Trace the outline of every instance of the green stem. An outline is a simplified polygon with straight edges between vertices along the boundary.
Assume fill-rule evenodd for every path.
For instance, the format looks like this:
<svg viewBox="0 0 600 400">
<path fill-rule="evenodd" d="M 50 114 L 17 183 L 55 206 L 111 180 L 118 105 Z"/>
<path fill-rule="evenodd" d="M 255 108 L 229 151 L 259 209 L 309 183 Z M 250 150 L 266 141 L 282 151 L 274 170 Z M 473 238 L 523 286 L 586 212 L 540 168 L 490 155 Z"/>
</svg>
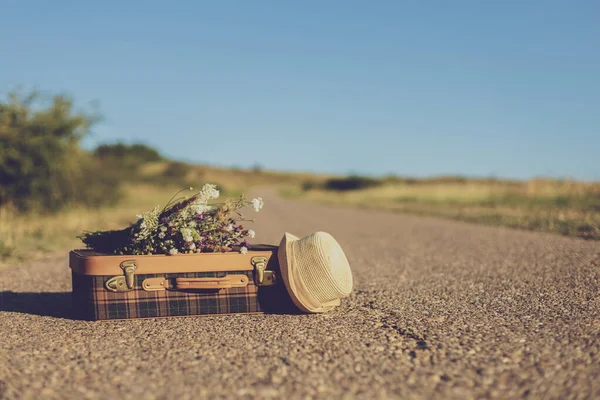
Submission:
<svg viewBox="0 0 600 400">
<path fill-rule="evenodd" d="M 191 186 L 190 188 L 182 189 L 175 193 L 171 198 L 167 204 L 163 209 L 162 212 L 164 212 L 171 204 L 174 198 L 181 193 L 187 190 L 192 190 Z"/>
</svg>

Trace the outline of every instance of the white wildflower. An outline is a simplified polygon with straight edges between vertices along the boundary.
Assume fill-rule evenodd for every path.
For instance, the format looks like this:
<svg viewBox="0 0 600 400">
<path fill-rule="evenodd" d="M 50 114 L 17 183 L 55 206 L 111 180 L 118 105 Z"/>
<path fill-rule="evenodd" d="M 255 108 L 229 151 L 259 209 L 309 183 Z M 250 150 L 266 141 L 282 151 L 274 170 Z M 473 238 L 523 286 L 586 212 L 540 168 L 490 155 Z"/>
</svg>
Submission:
<svg viewBox="0 0 600 400">
<path fill-rule="evenodd" d="M 182 228 L 180 231 L 185 242 L 192 242 L 193 240 L 193 238 L 191 230 L 188 228 Z"/>
<path fill-rule="evenodd" d="M 161 226 L 160 229 L 161 232 L 165 232 L 167 231 L 167 227 L 163 226 Z"/>
<path fill-rule="evenodd" d="M 178 254 L 178 250 L 176 248 L 172 248 L 169 250 L 169 254 L 171 255 L 175 255 Z"/>
<path fill-rule="evenodd" d="M 192 250 L 196 249 L 196 247 L 195 243 L 192 242 L 189 246 L 189 249 Z"/>
<path fill-rule="evenodd" d="M 141 241 L 146 239 L 152 235 L 158 228 L 158 219 L 160 212 L 158 205 L 152 211 L 141 214 L 142 219 L 138 219 L 140 231 L 137 233 L 136 241 Z"/>
<path fill-rule="evenodd" d="M 249 238 L 253 239 L 253 237 L 254 239 L 256 234 L 254 230 L 248 230 L 248 234 Z"/>
<path fill-rule="evenodd" d="M 165 238 L 165 236 L 166 236 L 164 232 L 159 232 L 158 237 L 161 239 Z"/>
<path fill-rule="evenodd" d="M 220 194 L 220 191 L 216 189 L 216 185 L 215 187 L 211 189 L 210 194 L 210 196 L 214 199 L 215 199 L 219 198 Z"/>
<path fill-rule="evenodd" d="M 248 253 L 248 249 L 244 246 L 243 245 L 240 249 L 240 253 L 242 254 L 246 254 Z"/>
<path fill-rule="evenodd" d="M 226 231 L 231 232 L 234 228 L 233 224 L 229 224 L 225 229 Z"/>
<path fill-rule="evenodd" d="M 263 200 L 261 197 L 257 197 L 259 198 L 256 198 L 251 201 L 252 205 L 252 206 L 256 212 L 258 212 L 263 208 L 264 204 Z"/>
<path fill-rule="evenodd" d="M 203 202 L 205 202 L 210 199 L 214 199 L 219 198 L 220 194 L 219 190 L 217 190 L 217 186 L 213 184 L 205 184 L 202 188 L 200 198 L 204 200 Z"/>
<path fill-rule="evenodd" d="M 213 207 L 205 204 L 198 204 L 196 207 L 196 212 L 197 214 L 201 214 L 209 211 L 212 210 Z"/>
</svg>

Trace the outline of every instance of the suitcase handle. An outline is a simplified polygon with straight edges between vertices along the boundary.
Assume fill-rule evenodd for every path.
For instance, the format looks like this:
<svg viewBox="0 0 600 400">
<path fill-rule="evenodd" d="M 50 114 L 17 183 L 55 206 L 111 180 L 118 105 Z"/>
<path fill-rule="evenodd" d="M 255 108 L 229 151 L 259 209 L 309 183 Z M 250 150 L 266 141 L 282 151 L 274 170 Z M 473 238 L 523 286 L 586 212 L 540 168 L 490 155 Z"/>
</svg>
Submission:
<svg viewBox="0 0 600 400">
<path fill-rule="evenodd" d="M 249 280 L 247 276 L 243 274 L 234 274 L 219 278 L 176 278 L 173 289 L 177 290 L 212 289 L 227 289 L 235 287 L 244 287 L 248 285 Z"/>
</svg>

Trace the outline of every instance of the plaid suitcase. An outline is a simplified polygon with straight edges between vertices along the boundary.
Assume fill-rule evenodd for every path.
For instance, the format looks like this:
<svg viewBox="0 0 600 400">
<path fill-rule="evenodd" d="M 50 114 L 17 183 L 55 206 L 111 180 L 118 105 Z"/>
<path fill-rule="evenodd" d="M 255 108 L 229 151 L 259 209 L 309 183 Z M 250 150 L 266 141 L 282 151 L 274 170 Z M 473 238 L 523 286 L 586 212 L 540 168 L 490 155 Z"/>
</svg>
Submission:
<svg viewBox="0 0 600 400">
<path fill-rule="evenodd" d="M 260 250 L 252 250 L 245 254 L 233 253 L 206 253 L 169 256 L 162 255 L 124 256 L 108 255 L 86 250 L 74 250 L 70 252 L 70 267 L 72 271 L 72 291 L 74 316 L 79 319 L 94 320 L 164 317 L 198 315 L 295 311 L 283 284 L 278 285 L 279 270 L 276 246 L 267 246 Z"/>
</svg>

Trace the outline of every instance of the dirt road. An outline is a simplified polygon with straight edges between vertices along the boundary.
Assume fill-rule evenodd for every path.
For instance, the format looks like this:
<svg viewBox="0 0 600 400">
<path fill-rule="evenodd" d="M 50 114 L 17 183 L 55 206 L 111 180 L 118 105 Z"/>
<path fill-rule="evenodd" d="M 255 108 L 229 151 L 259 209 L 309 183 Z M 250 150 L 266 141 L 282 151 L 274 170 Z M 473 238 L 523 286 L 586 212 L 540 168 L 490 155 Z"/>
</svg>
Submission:
<svg viewBox="0 0 600 400">
<path fill-rule="evenodd" d="M 354 270 L 355 292 L 337 311 L 324 315 L 272 315 L 180 318 L 93 323 L 69 320 L 70 282 L 66 253 L 39 262 L 0 269 L 0 398 L 49 399 L 180 399 L 229 397 L 292 398 L 561 398 L 600 398 L 600 244 L 571 238 L 374 211 L 327 207 L 269 197 L 255 227 L 261 242 L 277 243 L 285 230 L 301 236 L 316 230 L 329 231 L 342 243 Z"/>
</svg>

